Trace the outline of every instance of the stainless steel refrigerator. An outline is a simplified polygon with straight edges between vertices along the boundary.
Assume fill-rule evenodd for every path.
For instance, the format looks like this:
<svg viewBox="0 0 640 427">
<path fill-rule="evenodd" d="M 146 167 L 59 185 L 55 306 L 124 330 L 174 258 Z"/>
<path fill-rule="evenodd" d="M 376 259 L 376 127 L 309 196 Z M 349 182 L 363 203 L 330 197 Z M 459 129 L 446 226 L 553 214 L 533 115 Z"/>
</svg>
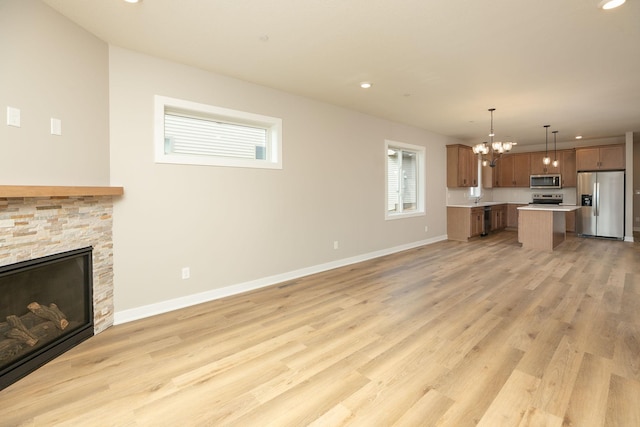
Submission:
<svg viewBox="0 0 640 427">
<path fill-rule="evenodd" d="M 576 216 L 576 227 L 578 235 L 604 237 L 620 239 L 624 239 L 625 183 L 625 173 L 621 171 L 614 171 L 610 172 L 578 172 L 577 193 L 577 202 L 581 207 Z"/>
</svg>

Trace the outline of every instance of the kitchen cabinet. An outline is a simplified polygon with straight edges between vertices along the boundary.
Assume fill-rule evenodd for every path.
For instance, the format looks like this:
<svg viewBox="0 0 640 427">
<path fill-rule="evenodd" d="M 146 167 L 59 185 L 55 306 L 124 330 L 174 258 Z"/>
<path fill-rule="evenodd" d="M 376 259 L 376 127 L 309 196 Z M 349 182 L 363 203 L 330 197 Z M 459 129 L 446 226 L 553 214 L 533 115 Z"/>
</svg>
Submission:
<svg viewBox="0 0 640 427">
<path fill-rule="evenodd" d="M 575 232 L 576 230 L 575 226 L 576 220 L 576 211 L 569 211 L 571 212 L 566 212 L 565 218 L 566 228 L 566 232 Z"/>
<path fill-rule="evenodd" d="M 480 236 L 484 230 L 484 207 L 450 207 L 447 207 L 447 236 L 449 240 L 466 241 L 470 238 Z"/>
<path fill-rule="evenodd" d="M 562 150 L 561 163 L 560 165 L 561 169 L 562 187 L 576 187 L 577 183 L 576 156 L 576 149 L 570 149 L 568 150 Z"/>
<path fill-rule="evenodd" d="M 491 208 L 491 231 L 499 231 L 505 229 L 507 225 L 507 207 L 506 203 L 501 205 L 493 205 Z"/>
<path fill-rule="evenodd" d="M 480 208 L 472 208 L 470 214 L 470 237 L 474 237 L 479 236 L 484 233 L 484 208 L 478 207 Z"/>
<path fill-rule="evenodd" d="M 560 174 L 562 179 L 562 187 L 576 187 L 576 176 L 577 172 L 576 167 L 576 153 L 575 149 L 569 149 L 567 150 L 558 150 L 557 157 L 559 163 L 558 167 L 553 167 L 553 165 L 543 165 L 543 159 L 546 152 L 534 152 L 530 153 L 530 174 L 533 175 L 556 174 Z M 553 162 L 553 160 L 556 155 L 554 151 L 550 151 L 549 155 Z"/>
<path fill-rule="evenodd" d="M 530 167 L 530 153 L 519 153 L 517 154 L 505 155 L 498 160 L 498 182 L 498 187 L 529 187 Z"/>
<path fill-rule="evenodd" d="M 576 171 L 602 170 L 624 170 L 626 166 L 625 163 L 625 146 L 622 144 L 618 145 L 613 145 L 592 147 L 580 148 L 576 149 Z"/>
<path fill-rule="evenodd" d="M 462 187 L 474 187 L 478 185 L 478 162 L 477 157 L 473 152 L 471 147 L 463 145 L 458 144 L 454 145 L 447 145 L 447 187 L 451 188 Z"/>
<path fill-rule="evenodd" d="M 511 203 L 507 205 L 507 228 L 510 228 L 517 229 L 518 225 L 518 212 L 519 212 L 517 208 L 522 206 L 526 206 L 526 204 L 515 204 Z"/>
<path fill-rule="evenodd" d="M 555 174 L 561 174 L 561 166 L 562 162 L 561 153 L 559 152 L 557 156 L 559 163 L 558 167 L 554 167 L 552 164 L 546 165 L 543 162 L 546 152 L 531 152 L 530 155 L 530 175 Z M 554 150 L 547 153 L 553 162 L 555 154 Z"/>
<path fill-rule="evenodd" d="M 518 239 L 524 249 L 536 249 L 550 252 L 565 241 L 566 237 L 566 213 L 569 211 L 579 209 L 579 207 L 550 207 L 544 209 L 532 207 L 521 207 L 519 214 Z"/>
</svg>

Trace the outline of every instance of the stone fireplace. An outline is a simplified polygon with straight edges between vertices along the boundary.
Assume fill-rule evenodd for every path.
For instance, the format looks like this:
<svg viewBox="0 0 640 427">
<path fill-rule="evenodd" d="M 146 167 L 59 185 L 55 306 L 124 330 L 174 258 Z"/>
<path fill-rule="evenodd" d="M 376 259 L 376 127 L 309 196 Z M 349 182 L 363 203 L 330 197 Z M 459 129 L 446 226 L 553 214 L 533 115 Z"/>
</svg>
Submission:
<svg viewBox="0 0 640 427">
<path fill-rule="evenodd" d="M 93 315 L 93 329 L 90 334 L 98 334 L 113 324 L 113 254 L 112 229 L 113 197 L 121 195 L 123 191 L 121 187 L 56 187 L 0 186 L 0 266 L 5 266 L 86 248 L 92 248 L 91 280 L 92 284 L 91 294 Z M 0 322 L 5 322 L 6 318 L 0 318 Z"/>
</svg>

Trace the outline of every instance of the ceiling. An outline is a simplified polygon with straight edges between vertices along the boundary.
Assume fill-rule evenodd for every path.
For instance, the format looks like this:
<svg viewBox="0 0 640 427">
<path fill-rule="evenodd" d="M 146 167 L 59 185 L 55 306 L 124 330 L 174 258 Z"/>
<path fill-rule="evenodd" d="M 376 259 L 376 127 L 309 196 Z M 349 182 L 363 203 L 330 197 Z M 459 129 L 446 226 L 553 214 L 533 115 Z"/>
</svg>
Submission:
<svg viewBox="0 0 640 427">
<path fill-rule="evenodd" d="M 620 136 L 629 131 L 640 132 L 640 0 L 630 0 L 619 8 L 607 11 L 597 8 L 597 0 L 273 0 L 144 0 L 136 5 L 119 0 L 43 0 L 47 4 L 108 43 L 163 58 L 415 126 L 475 144 L 486 140 L 490 125 L 488 108 L 495 107 L 494 124 L 497 140 L 512 140 L 521 145 L 544 143 L 544 124 L 558 131 L 558 142 L 573 142 L 574 135 L 583 135 L 586 140 Z M 358 86 L 361 81 L 370 81 L 374 85 L 365 91 Z"/>
</svg>

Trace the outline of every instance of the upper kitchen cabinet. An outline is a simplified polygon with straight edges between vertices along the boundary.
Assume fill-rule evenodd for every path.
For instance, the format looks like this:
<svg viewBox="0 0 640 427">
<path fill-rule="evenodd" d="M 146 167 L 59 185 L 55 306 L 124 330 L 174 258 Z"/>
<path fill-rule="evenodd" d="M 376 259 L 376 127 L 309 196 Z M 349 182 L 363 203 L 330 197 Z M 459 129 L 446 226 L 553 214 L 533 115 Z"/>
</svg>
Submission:
<svg viewBox="0 0 640 427">
<path fill-rule="evenodd" d="M 520 153 L 516 154 L 505 155 L 498 160 L 498 187 L 529 187 L 530 167 L 530 153 Z"/>
<path fill-rule="evenodd" d="M 621 144 L 619 145 L 614 145 L 580 148 L 576 149 L 576 167 L 577 171 L 601 170 L 621 170 L 625 169 L 625 146 Z"/>
<path fill-rule="evenodd" d="M 454 145 L 447 145 L 447 187 L 451 188 L 460 187 L 474 187 L 478 185 L 478 176 L 477 157 L 473 152 L 471 147 L 463 145 L 458 144 Z"/>
<path fill-rule="evenodd" d="M 562 156 L 559 155 L 561 172 L 562 186 L 565 187 L 576 187 L 577 183 L 576 156 L 576 149 L 570 149 L 568 150 L 562 150 Z"/>
<path fill-rule="evenodd" d="M 543 162 L 546 152 L 531 152 L 530 155 L 530 174 L 534 175 L 551 174 L 561 174 L 561 152 L 558 153 L 558 159 L 560 163 L 558 167 L 554 167 L 552 164 L 546 165 Z M 553 162 L 554 159 L 555 151 L 551 151 L 547 153 Z"/>
<path fill-rule="evenodd" d="M 530 173 L 533 175 L 556 174 L 560 174 L 561 176 L 563 187 L 576 187 L 576 153 L 575 149 L 568 149 L 566 150 L 558 150 L 556 155 L 555 151 L 550 151 L 549 156 L 552 160 L 557 157 L 559 164 L 556 168 L 552 164 L 548 165 L 544 165 L 543 160 L 546 152 L 534 152 L 530 153 L 531 157 L 530 161 L 531 167 Z"/>
</svg>

